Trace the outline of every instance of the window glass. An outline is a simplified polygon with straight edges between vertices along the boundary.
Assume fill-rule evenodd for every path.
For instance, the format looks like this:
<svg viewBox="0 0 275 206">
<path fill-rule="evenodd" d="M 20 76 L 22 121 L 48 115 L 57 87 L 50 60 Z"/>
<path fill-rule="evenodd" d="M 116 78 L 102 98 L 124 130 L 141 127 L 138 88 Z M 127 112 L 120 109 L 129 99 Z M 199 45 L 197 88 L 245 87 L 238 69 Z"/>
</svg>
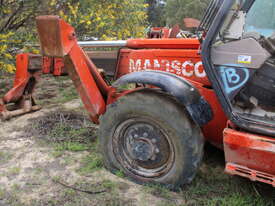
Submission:
<svg viewBox="0 0 275 206">
<path fill-rule="evenodd" d="M 275 31 L 275 1 L 273 0 L 256 0 L 252 7 L 249 11 L 246 18 L 245 32 L 251 32 L 255 31 L 266 37 L 271 36 Z"/>
</svg>

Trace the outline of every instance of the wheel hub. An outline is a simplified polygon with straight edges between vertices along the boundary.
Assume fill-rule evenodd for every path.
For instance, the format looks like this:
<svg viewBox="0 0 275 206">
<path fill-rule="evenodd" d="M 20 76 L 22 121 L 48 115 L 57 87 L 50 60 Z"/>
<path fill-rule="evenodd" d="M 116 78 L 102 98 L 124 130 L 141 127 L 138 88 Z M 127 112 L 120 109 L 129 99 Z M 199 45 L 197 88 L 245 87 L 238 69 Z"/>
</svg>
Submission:
<svg viewBox="0 0 275 206">
<path fill-rule="evenodd" d="M 150 144 L 148 141 L 140 140 L 136 141 L 135 142 L 130 149 L 130 153 L 132 154 L 134 159 L 136 160 L 145 161 L 149 160 L 152 156 L 152 148 Z"/>
<path fill-rule="evenodd" d="M 130 119 L 126 121 L 119 125 L 117 129 L 113 140 L 114 148 L 114 152 L 119 162 L 126 168 L 132 172 L 138 175 L 146 177 L 157 177 L 169 170 L 174 160 L 174 150 L 168 139 L 167 135 L 160 127 L 155 124 L 153 124 L 153 120 L 142 119 L 141 118 L 137 119 Z"/>
<path fill-rule="evenodd" d="M 138 137 L 140 138 L 136 138 L 133 140 L 133 144 L 129 145 L 128 149 L 130 154 L 131 154 L 133 159 L 141 161 L 155 160 L 156 158 L 156 154 L 159 153 L 159 150 L 156 144 L 153 143 L 152 139 L 148 139 L 144 137 Z"/>
</svg>

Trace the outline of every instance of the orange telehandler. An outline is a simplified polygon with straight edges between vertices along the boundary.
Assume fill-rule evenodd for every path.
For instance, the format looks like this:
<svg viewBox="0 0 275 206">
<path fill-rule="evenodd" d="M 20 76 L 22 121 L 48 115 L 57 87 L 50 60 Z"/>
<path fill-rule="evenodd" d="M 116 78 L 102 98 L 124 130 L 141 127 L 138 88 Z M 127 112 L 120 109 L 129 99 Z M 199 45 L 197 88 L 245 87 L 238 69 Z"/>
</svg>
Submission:
<svg viewBox="0 0 275 206">
<path fill-rule="evenodd" d="M 224 149 L 226 161 L 226 173 L 238 175 L 275 186 L 275 34 L 275 2 L 255 0 L 212 0 L 198 29 L 197 38 L 167 39 L 130 39 L 126 41 L 106 42 L 85 42 L 87 44 L 122 47 L 119 51 L 114 78 L 116 81 L 111 85 L 107 83 L 95 65 L 79 45 L 73 28 L 57 16 L 41 16 L 36 19 L 43 57 L 63 58 L 65 67 L 77 90 L 92 121 L 100 125 L 99 137 L 106 167 L 113 172 L 121 170 L 134 181 L 141 183 L 153 182 L 162 184 L 170 188 L 176 188 L 192 181 L 202 161 L 204 141 L 208 141 L 218 147 Z M 29 108 L 35 106 L 31 96 L 32 91 L 25 86 L 23 90 L 29 99 Z M 29 67 L 26 77 L 30 86 L 35 74 Z M 28 62 L 22 57 L 18 70 L 23 65 L 28 69 Z M 135 89 L 125 89 L 125 84 L 135 84 Z M 16 81 L 20 82 L 21 75 L 19 71 Z M 263 10 L 266 15 L 262 15 Z"/>
</svg>

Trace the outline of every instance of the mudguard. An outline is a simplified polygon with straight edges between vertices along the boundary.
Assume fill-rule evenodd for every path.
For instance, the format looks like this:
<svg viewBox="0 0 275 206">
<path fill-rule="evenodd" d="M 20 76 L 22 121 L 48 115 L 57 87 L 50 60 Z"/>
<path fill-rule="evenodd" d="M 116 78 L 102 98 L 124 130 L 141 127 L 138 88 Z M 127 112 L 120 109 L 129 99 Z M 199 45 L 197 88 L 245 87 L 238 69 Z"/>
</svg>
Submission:
<svg viewBox="0 0 275 206">
<path fill-rule="evenodd" d="M 200 94 L 196 87 L 194 87 L 191 83 L 184 79 L 173 74 L 165 72 L 159 71 L 139 71 L 141 72 L 136 72 L 125 75 L 112 84 L 113 87 L 117 88 L 121 86 L 129 83 L 133 83 L 146 84 L 158 87 L 164 91 L 175 97 L 181 104 L 183 104 L 193 120 L 200 126 L 207 124 L 212 119 L 213 115 L 212 110 L 209 104 Z"/>
</svg>

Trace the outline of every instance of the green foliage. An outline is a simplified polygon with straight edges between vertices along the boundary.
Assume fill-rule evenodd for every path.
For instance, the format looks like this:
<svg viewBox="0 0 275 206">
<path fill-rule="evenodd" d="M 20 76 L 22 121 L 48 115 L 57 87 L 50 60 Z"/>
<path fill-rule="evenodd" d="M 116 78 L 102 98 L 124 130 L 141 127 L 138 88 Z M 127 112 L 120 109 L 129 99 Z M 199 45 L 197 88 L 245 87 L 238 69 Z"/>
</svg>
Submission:
<svg viewBox="0 0 275 206">
<path fill-rule="evenodd" d="M 0 34 L 0 69 L 3 69 L 8 72 L 14 72 L 15 70 L 15 68 L 12 61 L 13 60 L 13 56 L 10 53 L 8 49 L 8 45 L 9 45 L 14 42 L 11 38 L 14 35 L 12 34 L 14 33 L 10 32 L 6 34 Z"/>
<path fill-rule="evenodd" d="M 24 52 L 26 51 L 36 53 L 39 51 L 26 47 L 25 42 L 31 43 L 35 40 L 34 29 L 34 17 L 40 12 L 45 1 L 39 0 L 30 0 L 26 1 L 20 0 L 21 1 L 7 0 L 2 0 L 0 3 L 0 69 L 9 72 L 15 72 L 15 66 L 14 64 L 15 60 L 15 54 L 22 51 Z"/>
<path fill-rule="evenodd" d="M 23 27 L 23 26 L 34 25 L 33 19 L 42 9 L 42 5 L 44 5 L 46 1 L 40 0 L 20 0 L 16 1 L 12 0 L 1 0 L 0 3 L 0 33 L 7 33 L 11 31 L 16 31 Z"/>
<path fill-rule="evenodd" d="M 230 206 L 228 205 L 235 206 L 245 206 L 250 205 L 265 206 L 266 204 L 266 202 L 260 197 L 245 196 L 241 194 L 236 193 L 234 194 L 230 194 L 225 197 L 220 197 L 205 201 L 205 205 L 208 206 L 217 206 L 215 205 L 224 206 Z"/>
<path fill-rule="evenodd" d="M 170 195 L 171 195 L 170 191 L 165 187 L 159 184 L 148 184 L 143 187 L 145 193 L 147 193 L 160 197 L 167 199 L 170 199 Z"/>
<path fill-rule="evenodd" d="M 89 147 L 87 145 L 75 142 L 63 142 L 65 143 L 60 143 L 55 145 L 55 150 L 58 151 L 62 152 L 63 151 L 67 151 L 65 150 L 75 152 L 85 151 L 89 149 Z"/>
<path fill-rule="evenodd" d="M 92 39 L 101 39 L 105 40 L 120 39 L 125 39 L 133 37 L 139 37 L 144 36 L 145 28 L 147 25 L 147 16 L 146 11 L 147 5 L 144 0 L 110 0 L 106 1 L 88 0 L 77 1 L 73 0 L 20 0 L 16 1 L 12 0 L 0 0 L 0 70 L 11 72 L 15 72 L 15 54 L 19 52 L 31 52 L 38 53 L 38 51 L 28 47 L 25 45 L 37 43 L 37 38 L 35 24 L 35 17 L 39 15 L 50 14 L 57 14 L 63 18 L 75 27 L 78 35 L 78 38 L 83 40 Z"/>
<path fill-rule="evenodd" d="M 78 152 L 85 151 L 89 150 L 93 143 L 91 140 L 87 139 L 86 140 L 88 132 L 89 134 L 89 129 L 87 128 L 74 128 L 70 125 L 62 123 L 57 123 L 55 127 L 50 131 L 49 135 L 49 139 L 52 139 L 53 143 L 54 143 L 55 151 L 59 152 L 66 151 Z"/>
<path fill-rule="evenodd" d="M 64 19 L 75 27 L 78 35 L 78 39 L 83 39 L 96 38 L 105 40 L 120 39 L 125 39 L 133 37 L 140 37 L 144 35 L 145 27 L 147 24 L 147 20 L 146 9 L 148 5 L 144 3 L 144 0 L 111 0 L 107 1 L 87 0 L 79 2 L 71 0 L 66 2 L 59 0 L 51 0 L 51 5 L 56 9 L 56 4 L 61 5 L 61 9 L 55 12 Z"/>
<path fill-rule="evenodd" d="M 0 188 L 0 199 L 4 199 L 6 191 L 4 189 Z"/>
<path fill-rule="evenodd" d="M 151 26 L 155 26 L 160 27 L 167 26 L 171 27 L 175 25 L 175 24 L 179 24 L 182 28 L 184 28 L 183 21 L 184 18 L 189 17 L 199 19 L 201 19 L 202 15 L 203 15 L 206 8 L 209 4 L 211 0 L 146 0 L 147 4 L 149 5 L 148 8 L 148 20 Z"/>
<path fill-rule="evenodd" d="M 7 151 L 0 151 L 0 164 L 4 164 L 8 162 L 13 156 L 11 152 Z"/>
<path fill-rule="evenodd" d="M 21 168 L 17 167 L 13 167 L 9 169 L 7 173 L 8 176 L 12 176 L 17 175 L 20 173 Z"/>
<path fill-rule="evenodd" d="M 163 5 L 158 4 L 158 1 L 156 0 L 148 0 L 146 1 L 149 6 L 148 7 L 148 20 L 150 24 L 150 26 L 155 27 L 160 27 L 165 26 L 166 22 L 165 15 L 165 6 Z"/>
<path fill-rule="evenodd" d="M 167 25 L 172 26 L 176 24 L 180 24 L 183 28 L 183 19 L 187 17 L 199 19 L 201 19 L 208 4 L 209 4 L 210 0 L 167 0 L 167 4 L 165 9 L 166 13 Z"/>
<path fill-rule="evenodd" d="M 90 174 L 95 171 L 99 170 L 99 169 L 103 168 L 103 160 L 101 154 L 97 153 L 93 151 L 90 155 L 86 156 L 82 161 L 82 165 L 80 169 L 79 168 L 79 173 L 83 175 Z"/>
<path fill-rule="evenodd" d="M 124 178 L 125 176 L 124 172 L 121 170 L 117 170 L 115 173 L 115 175 L 121 178 Z"/>
</svg>

